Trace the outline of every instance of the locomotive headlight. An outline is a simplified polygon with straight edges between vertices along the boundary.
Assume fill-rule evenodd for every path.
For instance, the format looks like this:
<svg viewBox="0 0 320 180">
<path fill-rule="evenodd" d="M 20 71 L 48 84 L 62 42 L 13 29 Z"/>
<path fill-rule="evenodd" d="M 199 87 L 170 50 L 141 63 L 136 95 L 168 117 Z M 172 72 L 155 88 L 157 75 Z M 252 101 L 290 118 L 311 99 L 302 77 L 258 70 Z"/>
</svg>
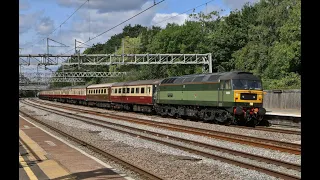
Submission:
<svg viewBox="0 0 320 180">
<path fill-rule="evenodd" d="M 235 100 L 238 100 L 239 94 L 237 93 L 235 93 Z"/>
</svg>

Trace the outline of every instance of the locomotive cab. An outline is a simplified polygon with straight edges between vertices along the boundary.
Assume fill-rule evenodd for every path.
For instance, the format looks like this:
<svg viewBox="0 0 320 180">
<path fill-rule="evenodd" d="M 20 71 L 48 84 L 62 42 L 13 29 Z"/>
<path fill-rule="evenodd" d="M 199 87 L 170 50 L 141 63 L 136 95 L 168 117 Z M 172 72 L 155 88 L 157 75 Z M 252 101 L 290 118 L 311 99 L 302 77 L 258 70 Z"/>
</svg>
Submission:
<svg viewBox="0 0 320 180">
<path fill-rule="evenodd" d="M 233 92 L 233 100 L 234 104 L 233 109 L 234 119 L 234 123 L 239 124 L 244 124 L 254 126 L 259 125 L 257 124 L 269 125 L 269 123 L 263 120 L 264 114 L 265 116 L 266 111 L 263 107 L 263 92 L 262 83 L 260 79 L 256 76 L 251 73 L 247 72 L 238 72 L 235 76 L 230 78 L 230 88 Z"/>
</svg>

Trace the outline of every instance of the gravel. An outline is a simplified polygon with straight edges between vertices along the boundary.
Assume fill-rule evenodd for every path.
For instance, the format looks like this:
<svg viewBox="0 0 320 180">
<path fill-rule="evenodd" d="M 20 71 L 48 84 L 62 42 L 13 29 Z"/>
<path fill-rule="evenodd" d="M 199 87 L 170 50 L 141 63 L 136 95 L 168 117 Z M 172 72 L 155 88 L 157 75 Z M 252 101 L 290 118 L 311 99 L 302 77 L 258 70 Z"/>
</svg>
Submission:
<svg viewBox="0 0 320 180">
<path fill-rule="evenodd" d="M 226 126 L 199 122 L 190 121 L 179 119 L 167 118 L 163 118 L 159 116 L 153 115 L 146 115 L 139 113 L 123 112 L 103 109 L 101 108 L 96 108 L 76 105 L 68 104 L 65 103 L 62 105 L 66 106 L 78 108 L 88 110 L 92 110 L 105 113 L 110 113 L 116 115 L 120 115 L 124 116 L 133 117 L 149 120 L 169 123 L 188 126 L 201 128 L 211 130 L 213 130 L 238 134 L 256 137 L 265 138 L 269 139 L 282 141 L 287 142 L 293 142 L 300 141 L 301 139 L 301 135 L 286 134 L 282 133 L 262 131 L 253 130 L 247 129 L 243 129 L 235 127 Z M 50 101 L 49 103 L 60 104 L 60 105 L 63 103 L 53 102 Z M 48 103 L 48 101 L 40 100 L 40 101 Z"/>
<path fill-rule="evenodd" d="M 276 179 L 276 178 L 254 171 L 245 169 L 225 163 L 195 155 L 179 150 L 159 144 L 151 142 L 135 137 L 130 136 L 112 131 L 105 128 L 101 128 L 54 114 L 50 114 L 46 116 L 38 116 L 47 119 L 46 122 L 54 123 L 59 128 L 75 135 L 98 145 L 111 152 L 113 152 L 130 161 L 147 167 L 152 171 L 166 179 Z M 173 133 L 172 135 L 183 137 L 190 136 L 188 139 L 194 138 L 200 142 L 201 137 L 203 141 L 208 140 L 217 145 L 219 141 L 198 136 L 182 133 L 176 133 L 154 128 L 154 131 L 168 134 Z M 25 108 L 35 112 L 37 115 L 44 115 L 49 113 L 25 105 Z M 231 147 L 240 146 L 235 143 L 227 143 L 220 140 L 220 145 Z M 290 156 L 284 153 L 281 153 L 283 158 L 288 161 L 290 160 Z M 267 151 L 267 150 L 258 148 L 259 153 Z M 193 158 L 187 160 L 183 160 L 184 156 Z M 253 149 L 246 146 L 242 145 L 244 149 Z M 139 127 L 148 128 L 141 125 L 134 125 Z M 272 153 L 279 154 L 273 150 Z M 103 118 L 104 120 L 111 121 L 105 118 Z M 240 159 L 237 155 L 235 158 Z M 216 151 L 215 151 L 215 153 L 221 153 Z M 211 149 L 210 152 L 214 152 Z M 201 160 L 196 160 L 200 158 Z"/>
</svg>

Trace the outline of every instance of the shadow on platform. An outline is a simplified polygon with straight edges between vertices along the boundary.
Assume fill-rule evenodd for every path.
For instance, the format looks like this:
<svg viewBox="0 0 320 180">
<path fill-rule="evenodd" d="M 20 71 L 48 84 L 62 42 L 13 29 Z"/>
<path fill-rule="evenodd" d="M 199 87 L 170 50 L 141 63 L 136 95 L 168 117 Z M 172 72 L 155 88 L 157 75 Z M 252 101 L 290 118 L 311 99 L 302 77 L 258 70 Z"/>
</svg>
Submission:
<svg viewBox="0 0 320 180">
<path fill-rule="evenodd" d="M 69 175 L 56 178 L 52 179 L 53 180 L 79 180 L 91 178 L 96 177 L 95 179 L 105 179 L 103 180 L 112 179 L 124 179 L 119 174 L 109 169 L 105 168 L 96 170 L 91 171 L 83 172 L 74 173 Z"/>
</svg>

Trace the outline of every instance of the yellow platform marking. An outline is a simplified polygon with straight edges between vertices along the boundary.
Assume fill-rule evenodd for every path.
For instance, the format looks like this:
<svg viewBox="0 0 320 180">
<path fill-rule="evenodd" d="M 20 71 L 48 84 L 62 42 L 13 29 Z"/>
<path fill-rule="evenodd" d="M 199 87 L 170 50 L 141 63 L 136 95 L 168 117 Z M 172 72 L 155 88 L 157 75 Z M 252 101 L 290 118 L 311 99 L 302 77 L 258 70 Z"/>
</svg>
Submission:
<svg viewBox="0 0 320 180">
<path fill-rule="evenodd" d="M 47 159 L 46 154 L 46 152 L 35 142 L 30 138 L 21 130 L 19 130 L 19 137 L 25 142 L 27 146 L 31 148 L 34 153 L 43 161 Z"/>
<path fill-rule="evenodd" d="M 35 142 L 21 130 L 19 130 L 19 134 L 20 138 L 25 142 L 21 143 L 24 147 L 26 146 L 23 144 L 26 143 L 27 146 L 31 148 L 34 153 L 43 161 L 39 163 L 37 163 L 37 164 L 42 171 L 51 179 L 57 178 L 65 176 L 68 176 L 70 173 L 66 170 L 54 160 L 49 160 L 45 155 L 47 154 L 45 150 L 43 149 Z M 26 149 L 30 156 L 31 157 L 30 160 L 36 160 L 36 158 L 30 152 L 28 148 L 25 148 Z M 67 178 L 62 178 L 65 179 L 73 179 L 75 178 L 65 177 Z M 29 167 L 25 167 L 28 168 L 33 175 L 33 173 Z M 30 180 L 32 180 L 31 177 Z"/>
<path fill-rule="evenodd" d="M 64 177 L 66 177 L 62 179 L 74 179 L 76 178 L 67 177 L 70 176 L 70 173 L 62 167 L 55 161 L 53 160 L 47 160 L 43 162 L 41 162 L 37 164 L 42 171 L 51 179 L 59 178 Z"/>
<path fill-rule="evenodd" d="M 29 150 L 27 147 L 26 149 L 26 147 L 23 142 L 22 143 L 19 139 L 19 141 L 28 154 L 24 156 L 27 156 L 28 160 L 31 161 L 37 161 L 37 160 Z"/>
<path fill-rule="evenodd" d="M 20 153 L 19 154 L 19 161 L 21 165 L 26 173 L 30 180 L 38 180 L 38 179 L 27 164 L 22 157 Z"/>
</svg>

